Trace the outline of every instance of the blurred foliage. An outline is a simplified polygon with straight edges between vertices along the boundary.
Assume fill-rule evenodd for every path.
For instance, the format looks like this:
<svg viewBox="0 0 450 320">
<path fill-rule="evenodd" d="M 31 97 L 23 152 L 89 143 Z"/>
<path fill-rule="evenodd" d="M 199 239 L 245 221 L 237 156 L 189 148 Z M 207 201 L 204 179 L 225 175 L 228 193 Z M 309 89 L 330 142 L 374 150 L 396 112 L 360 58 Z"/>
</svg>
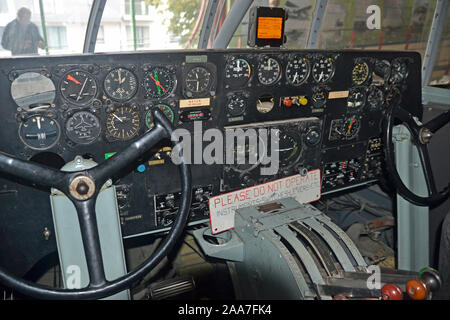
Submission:
<svg viewBox="0 0 450 320">
<path fill-rule="evenodd" d="M 161 11 L 165 10 L 169 11 L 172 15 L 169 19 L 169 24 L 168 29 L 173 37 L 180 37 L 180 43 L 184 46 L 188 41 L 194 28 L 200 9 L 202 0 L 145 0 L 147 4 L 152 6 Z M 198 30 L 196 37 L 198 39 L 199 32 Z M 191 43 L 196 43 L 196 40 Z"/>
</svg>

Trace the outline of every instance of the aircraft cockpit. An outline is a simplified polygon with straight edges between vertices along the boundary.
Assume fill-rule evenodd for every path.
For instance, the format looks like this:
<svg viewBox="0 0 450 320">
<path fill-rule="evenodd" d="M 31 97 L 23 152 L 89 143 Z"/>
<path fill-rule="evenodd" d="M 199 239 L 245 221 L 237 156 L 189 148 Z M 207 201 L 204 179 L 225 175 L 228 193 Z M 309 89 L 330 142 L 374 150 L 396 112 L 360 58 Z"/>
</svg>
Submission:
<svg viewBox="0 0 450 320">
<path fill-rule="evenodd" d="M 1 100 L 0 153 L 0 300 L 58 299 L 157 300 L 193 301 L 210 300 L 409 300 L 450 299 L 450 174 L 449 161 L 450 35 L 449 2 L 400 0 L 373 1 L 313 0 L 96 0 L 76 2 L 24 0 L 18 1 L 0 0 L 0 94 Z"/>
</svg>

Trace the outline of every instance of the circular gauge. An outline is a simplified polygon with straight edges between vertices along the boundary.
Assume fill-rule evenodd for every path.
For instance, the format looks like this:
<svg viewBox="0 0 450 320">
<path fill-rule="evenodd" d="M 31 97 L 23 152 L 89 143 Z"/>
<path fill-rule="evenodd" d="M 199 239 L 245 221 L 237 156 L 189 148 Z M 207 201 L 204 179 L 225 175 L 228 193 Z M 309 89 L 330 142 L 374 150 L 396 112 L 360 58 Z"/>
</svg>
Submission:
<svg viewBox="0 0 450 320">
<path fill-rule="evenodd" d="M 95 78 L 90 74 L 86 72 L 79 70 L 75 70 L 69 72 L 64 75 L 60 86 L 60 90 L 63 97 L 68 101 L 74 104 L 79 105 L 83 105 L 88 103 L 93 100 L 97 92 L 97 84 Z"/>
<path fill-rule="evenodd" d="M 23 143 L 30 148 L 36 150 L 45 150 L 50 148 L 54 146 L 58 141 L 60 137 L 60 127 L 57 121 L 48 117 L 40 115 L 34 115 L 29 118 L 20 124 L 19 131 L 19 136 Z"/>
<path fill-rule="evenodd" d="M 366 100 L 366 96 L 365 89 L 362 87 L 355 87 L 350 89 L 349 95 L 347 99 L 347 107 L 353 109 L 358 109 L 364 106 Z"/>
<path fill-rule="evenodd" d="M 332 58 L 329 58 L 321 57 L 317 59 L 313 65 L 312 70 L 312 75 L 314 80 L 319 83 L 324 83 L 328 81 L 333 77 L 334 73 L 335 70 L 334 65 Z"/>
<path fill-rule="evenodd" d="M 389 83 L 396 84 L 402 82 L 407 77 L 408 73 L 408 69 L 407 65 L 404 61 L 396 59 L 396 60 L 392 61 L 391 66 L 391 70 L 390 74 Z"/>
<path fill-rule="evenodd" d="M 261 163 L 262 159 L 259 158 L 259 155 L 265 154 L 266 146 L 264 142 L 260 136 L 258 136 L 258 143 L 255 145 L 250 143 L 249 139 L 246 137 L 244 143 L 240 143 L 240 139 L 238 139 L 234 149 L 233 148 L 234 165 L 232 166 L 235 171 L 242 173 L 248 172 L 252 170 L 257 167 Z"/>
<path fill-rule="evenodd" d="M 256 107 L 258 112 L 263 113 L 267 113 L 271 111 L 273 109 L 274 105 L 274 100 L 273 96 L 269 94 L 264 94 L 266 95 L 263 95 L 258 98 Z"/>
<path fill-rule="evenodd" d="M 291 85 L 297 86 L 303 83 L 307 78 L 309 74 L 310 70 L 308 61 L 304 57 L 300 56 L 295 56 L 294 59 L 290 60 L 287 65 L 286 70 L 286 77 L 288 81 Z"/>
<path fill-rule="evenodd" d="M 51 105 L 54 101 L 56 89 L 52 80 L 46 76 L 35 72 L 26 72 L 17 77 L 11 84 L 11 96 L 18 106 L 25 108 L 41 106 L 45 105 L 47 106 Z"/>
<path fill-rule="evenodd" d="M 133 97 L 137 90 L 137 79 L 135 75 L 130 71 L 126 69 L 122 68 L 118 68 L 113 70 L 108 73 L 104 81 L 104 88 L 107 95 L 111 98 L 117 101 L 127 101 Z"/>
<path fill-rule="evenodd" d="M 369 67 L 367 63 L 365 62 L 361 62 L 363 63 L 357 63 L 354 67 L 352 71 L 352 80 L 354 84 L 359 85 L 363 84 L 368 78 L 369 76 Z"/>
<path fill-rule="evenodd" d="M 313 93 L 312 98 L 313 102 L 316 107 L 319 107 L 324 106 L 327 100 L 327 93 L 326 91 L 322 89 L 318 89 L 317 91 Z"/>
<path fill-rule="evenodd" d="M 245 111 L 246 107 L 246 103 L 244 98 L 242 96 L 234 95 L 228 99 L 227 110 L 228 114 L 232 117 L 236 117 L 242 115 Z"/>
<path fill-rule="evenodd" d="M 99 119 L 93 114 L 89 112 L 85 111 L 77 112 L 70 117 L 66 123 L 66 133 L 69 139 L 74 142 L 78 144 L 89 144 L 93 142 L 99 137 L 101 130 Z"/>
<path fill-rule="evenodd" d="M 169 120 L 173 125 L 174 122 L 174 120 L 175 116 L 173 110 L 167 105 L 163 104 L 159 104 L 154 106 L 156 107 L 154 108 L 159 108 L 163 113 Z M 145 119 L 145 123 L 147 127 L 147 128 L 151 128 L 154 126 L 153 117 L 150 109 L 146 114 Z"/>
<path fill-rule="evenodd" d="M 211 82 L 211 72 L 206 69 L 207 68 L 201 67 L 195 67 L 187 72 L 185 79 L 185 85 L 188 90 L 195 93 L 206 92 L 210 86 Z"/>
<path fill-rule="evenodd" d="M 290 167 L 295 164 L 298 160 L 301 154 L 301 145 L 299 137 L 295 133 L 282 130 L 278 130 L 277 133 L 278 133 L 279 145 L 278 149 L 273 150 L 276 152 L 278 152 L 279 156 L 280 167 L 285 169 Z"/>
<path fill-rule="evenodd" d="M 123 106 L 115 109 L 115 111 L 108 114 L 106 120 L 106 128 L 108 133 L 113 137 L 120 140 L 126 140 L 131 138 L 135 136 L 138 132 L 140 125 L 140 119 L 138 113 L 130 107 Z"/>
<path fill-rule="evenodd" d="M 281 67 L 279 63 L 276 59 L 266 56 L 265 56 L 260 63 L 258 67 L 258 73 L 257 71 L 259 82 L 264 85 L 271 85 L 277 82 L 279 79 L 281 75 Z"/>
<path fill-rule="evenodd" d="M 380 109 L 384 102 L 384 96 L 383 92 L 379 87 L 375 86 L 371 86 L 370 85 L 369 90 L 367 97 L 367 101 L 371 109 Z"/>
<path fill-rule="evenodd" d="M 231 85 L 235 87 L 245 85 L 251 77 L 251 69 L 250 65 L 246 60 L 241 58 L 231 59 L 226 66 L 225 71 L 225 78 Z"/>
<path fill-rule="evenodd" d="M 385 60 L 380 60 L 382 61 L 377 61 L 375 65 L 374 74 L 382 78 L 380 78 L 376 81 L 381 85 L 385 84 L 388 80 L 390 76 L 391 71 L 391 67 L 389 61 Z M 376 80 L 376 77 L 373 77 L 373 84 Z"/>
<path fill-rule="evenodd" d="M 321 138 L 320 128 L 310 128 L 307 132 L 305 136 L 305 142 L 308 146 L 312 146 L 311 147 L 316 145 L 320 142 Z"/>
<path fill-rule="evenodd" d="M 401 100 L 401 94 L 398 88 L 394 86 L 389 89 L 387 94 L 386 97 L 386 104 L 390 106 L 399 104 Z"/>
<path fill-rule="evenodd" d="M 357 134 L 359 133 L 360 127 L 360 122 L 358 119 L 354 118 L 350 118 L 345 121 L 343 131 L 342 131 L 345 135 L 345 139 L 350 140 L 356 138 Z"/>
<path fill-rule="evenodd" d="M 163 99 L 169 96 L 174 90 L 176 86 L 176 77 L 174 73 L 165 67 L 155 67 L 146 74 L 143 85 L 146 91 L 147 96 L 151 98 L 159 99 Z"/>
</svg>

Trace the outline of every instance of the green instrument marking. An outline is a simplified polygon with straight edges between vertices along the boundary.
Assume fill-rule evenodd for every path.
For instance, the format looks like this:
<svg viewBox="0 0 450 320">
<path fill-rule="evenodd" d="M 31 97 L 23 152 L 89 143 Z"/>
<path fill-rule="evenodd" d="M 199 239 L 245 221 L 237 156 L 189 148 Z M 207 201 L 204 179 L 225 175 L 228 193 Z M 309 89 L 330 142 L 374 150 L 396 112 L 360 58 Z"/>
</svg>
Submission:
<svg viewBox="0 0 450 320">
<path fill-rule="evenodd" d="M 110 158 L 116 154 L 116 152 L 111 152 L 113 153 L 106 153 L 105 156 L 105 160 L 109 159 Z"/>
<path fill-rule="evenodd" d="M 157 74 L 155 70 L 154 78 L 155 76 L 155 80 L 159 82 L 159 79 Z M 161 89 L 160 85 L 157 85 L 158 94 L 161 94 Z"/>
</svg>

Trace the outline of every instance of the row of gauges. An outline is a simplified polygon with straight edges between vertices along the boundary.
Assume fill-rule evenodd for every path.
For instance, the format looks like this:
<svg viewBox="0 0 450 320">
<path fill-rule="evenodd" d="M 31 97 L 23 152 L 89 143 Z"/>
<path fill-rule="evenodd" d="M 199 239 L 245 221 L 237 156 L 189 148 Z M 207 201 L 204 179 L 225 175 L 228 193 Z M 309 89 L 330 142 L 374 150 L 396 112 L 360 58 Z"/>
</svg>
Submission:
<svg viewBox="0 0 450 320">
<path fill-rule="evenodd" d="M 61 134 L 61 129 L 59 123 L 54 118 L 41 114 L 35 114 L 22 121 L 19 127 L 19 136 L 23 143 L 30 148 L 36 150 L 44 150 L 49 149 L 56 145 L 60 138 Z M 98 139 L 102 130 L 100 121 L 96 115 L 88 111 L 79 111 L 72 114 L 65 124 L 65 133 L 69 140 L 75 144 L 82 145 L 87 145 L 92 143 Z M 141 128 L 141 120 L 138 112 L 135 108 L 127 106 L 117 107 L 113 112 L 107 114 L 106 121 L 106 135 L 118 140 L 127 140 L 136 136 Z M 169 120 L 174 121 L 174 113 L 170 106 L 163 104 L 159 104 L 154 107 L 160 108 Z M 153 128 L 153 118 L 149 109 L 145 115 L 144 121 L 147 128 Z"/>
<path fill-rule="evenodd" d="M 78 70 L 73 70 L 64 75 L 61 83 L 60 90 L 63 97 L 68 101 L 76 105 L 84 105 L 92 101 L 97 94 L 97 82 L 94 76 L 86 71 Z M 104 89 L 107 96 L 118 102 L 122 102 L 130 100 L 136 93 L 138 88 L 138 81 L 134 73 L 127 69 L 123 68 L 118 68 L 110 71 L 106 76 L 104 82 Z M 176 87 L 176 80 L 175 73 L 167 68 L 163 67 L 156 67 L 146 73 L 143 83 L 145 91 L 147 97 L 162 99 L 170 95 Z"/>
<path fill-rule="evenodd" d="M 383 110 L 384 106 L 388 106 L 399 103 L 401 99 L 401 95 L 399 90 L 396 86 L 384 87 L 373 85 L 368 86 L 359 86 L 350 88 L 347 100 L 347 109 L 349 112 L 358 111 L 367 105 L 369 110 L 374 111 Z M 249 95 L 245 92 L 235 92 L 229 94 L 226 107 L 228 117 L 230 118 L 242 116 L 245 112 L 247 107 L 247 99 Z M 267 113 L 271 111 L 275 104 L 275 98 L 269 94 L 264 94 L 257 99 L 256 108 L 259 113 Z M 317 88 L 311 97 L 313 104 L 316 108 L 322 107 L 327 103 L 328 92 L 321 88 Z M 285 106 L 299 105 L 305 105 L 308 103 L 305 96 L 292 96 L 288 97 L 281 97 L 281 104 Z"/>
<path fill-rule="evenodd" d="M 365 86 L 352 87 L 349 91 L 349 95 L 347 99 L 347 106 L 348 110 L 358 110 L 363 107 L 367 104 L 370 110 L 382 110 L 384 106 L 396 105 L 400 102 L 401 98 L 401 94 L 399 89 L 395 86 L 383 87 L 375 85 L 372 85 L 367 87 Z"/>
<path fill-rule="evenodd" d="M 390 62 L 386 60 L 377 61 L 370 63 L 367 61 L 358 60 L 353 67 L 351 76 L 352 78 L 352 82 L 356 85 L 362 85 L 372 80 L 378 81 L 371 78 L 381 77 L 380 80 L 385 84 L 393 85 L 398 84 L 405 80 L 408 75 L 408 59 L 398 58 Z"/>
<path fill-rule="evenodd" d="M 61 83 L 60 89 L 61 93 L 66 100 L 76 105 L 84 105 L 92 101 L 97 93 L 97 82 L 94 76 L 86 71 L 78 70 L 74 70 L 65 74 Z M 143 82 L 144 94 L 145 98 L 162 100 L 170 96 L 174 91 L 177 85 L 176 71 L 170 67 L 157 66 L 146 71 Z M 136 93 L 138 89 L 138 80 L 135 74 L 130 70 L 123 68 L 118 68 L 110 71 L 106 76 L 104 82 L 104 90 L 107 96 L 118 102 L 124 102 L 130 100 Z M 184 76 L 184 85 L 187 96 L 197 96 L 208 91 L 211 86 L 212 80 L 212 76 L 211 71 L 204 67 L 200 66 L 196 66 L 189 69 Z"/>
<path fill-rule="evenodd" d="M 328 81 L 333 77 L 335 70 L 334 59 L 330 57 L 317 57 L 311 62 L 305 57 L 299 55 L 295 55 L 290 58 L 286 66 L 285 74 L 288 84 L 295 86 L 299 86 L 307 80 L 310 74 L 315 82 L 320 83 L 324 83 Z M 246 59 L 239 57 L 231 57 L 228 62 L 225 69 L 225 80 L 232 86 L 237 87 L 246 85 L 252 77 L 252 69 L 251 65 Z M 258 81 L 263 85 L 272 85 L 276 83 L 281 79 L 282 73 L 282 67 L 280 61 L 274 57 L 264 55 L 259 60 L 256 71 Z"/>
</svg>

